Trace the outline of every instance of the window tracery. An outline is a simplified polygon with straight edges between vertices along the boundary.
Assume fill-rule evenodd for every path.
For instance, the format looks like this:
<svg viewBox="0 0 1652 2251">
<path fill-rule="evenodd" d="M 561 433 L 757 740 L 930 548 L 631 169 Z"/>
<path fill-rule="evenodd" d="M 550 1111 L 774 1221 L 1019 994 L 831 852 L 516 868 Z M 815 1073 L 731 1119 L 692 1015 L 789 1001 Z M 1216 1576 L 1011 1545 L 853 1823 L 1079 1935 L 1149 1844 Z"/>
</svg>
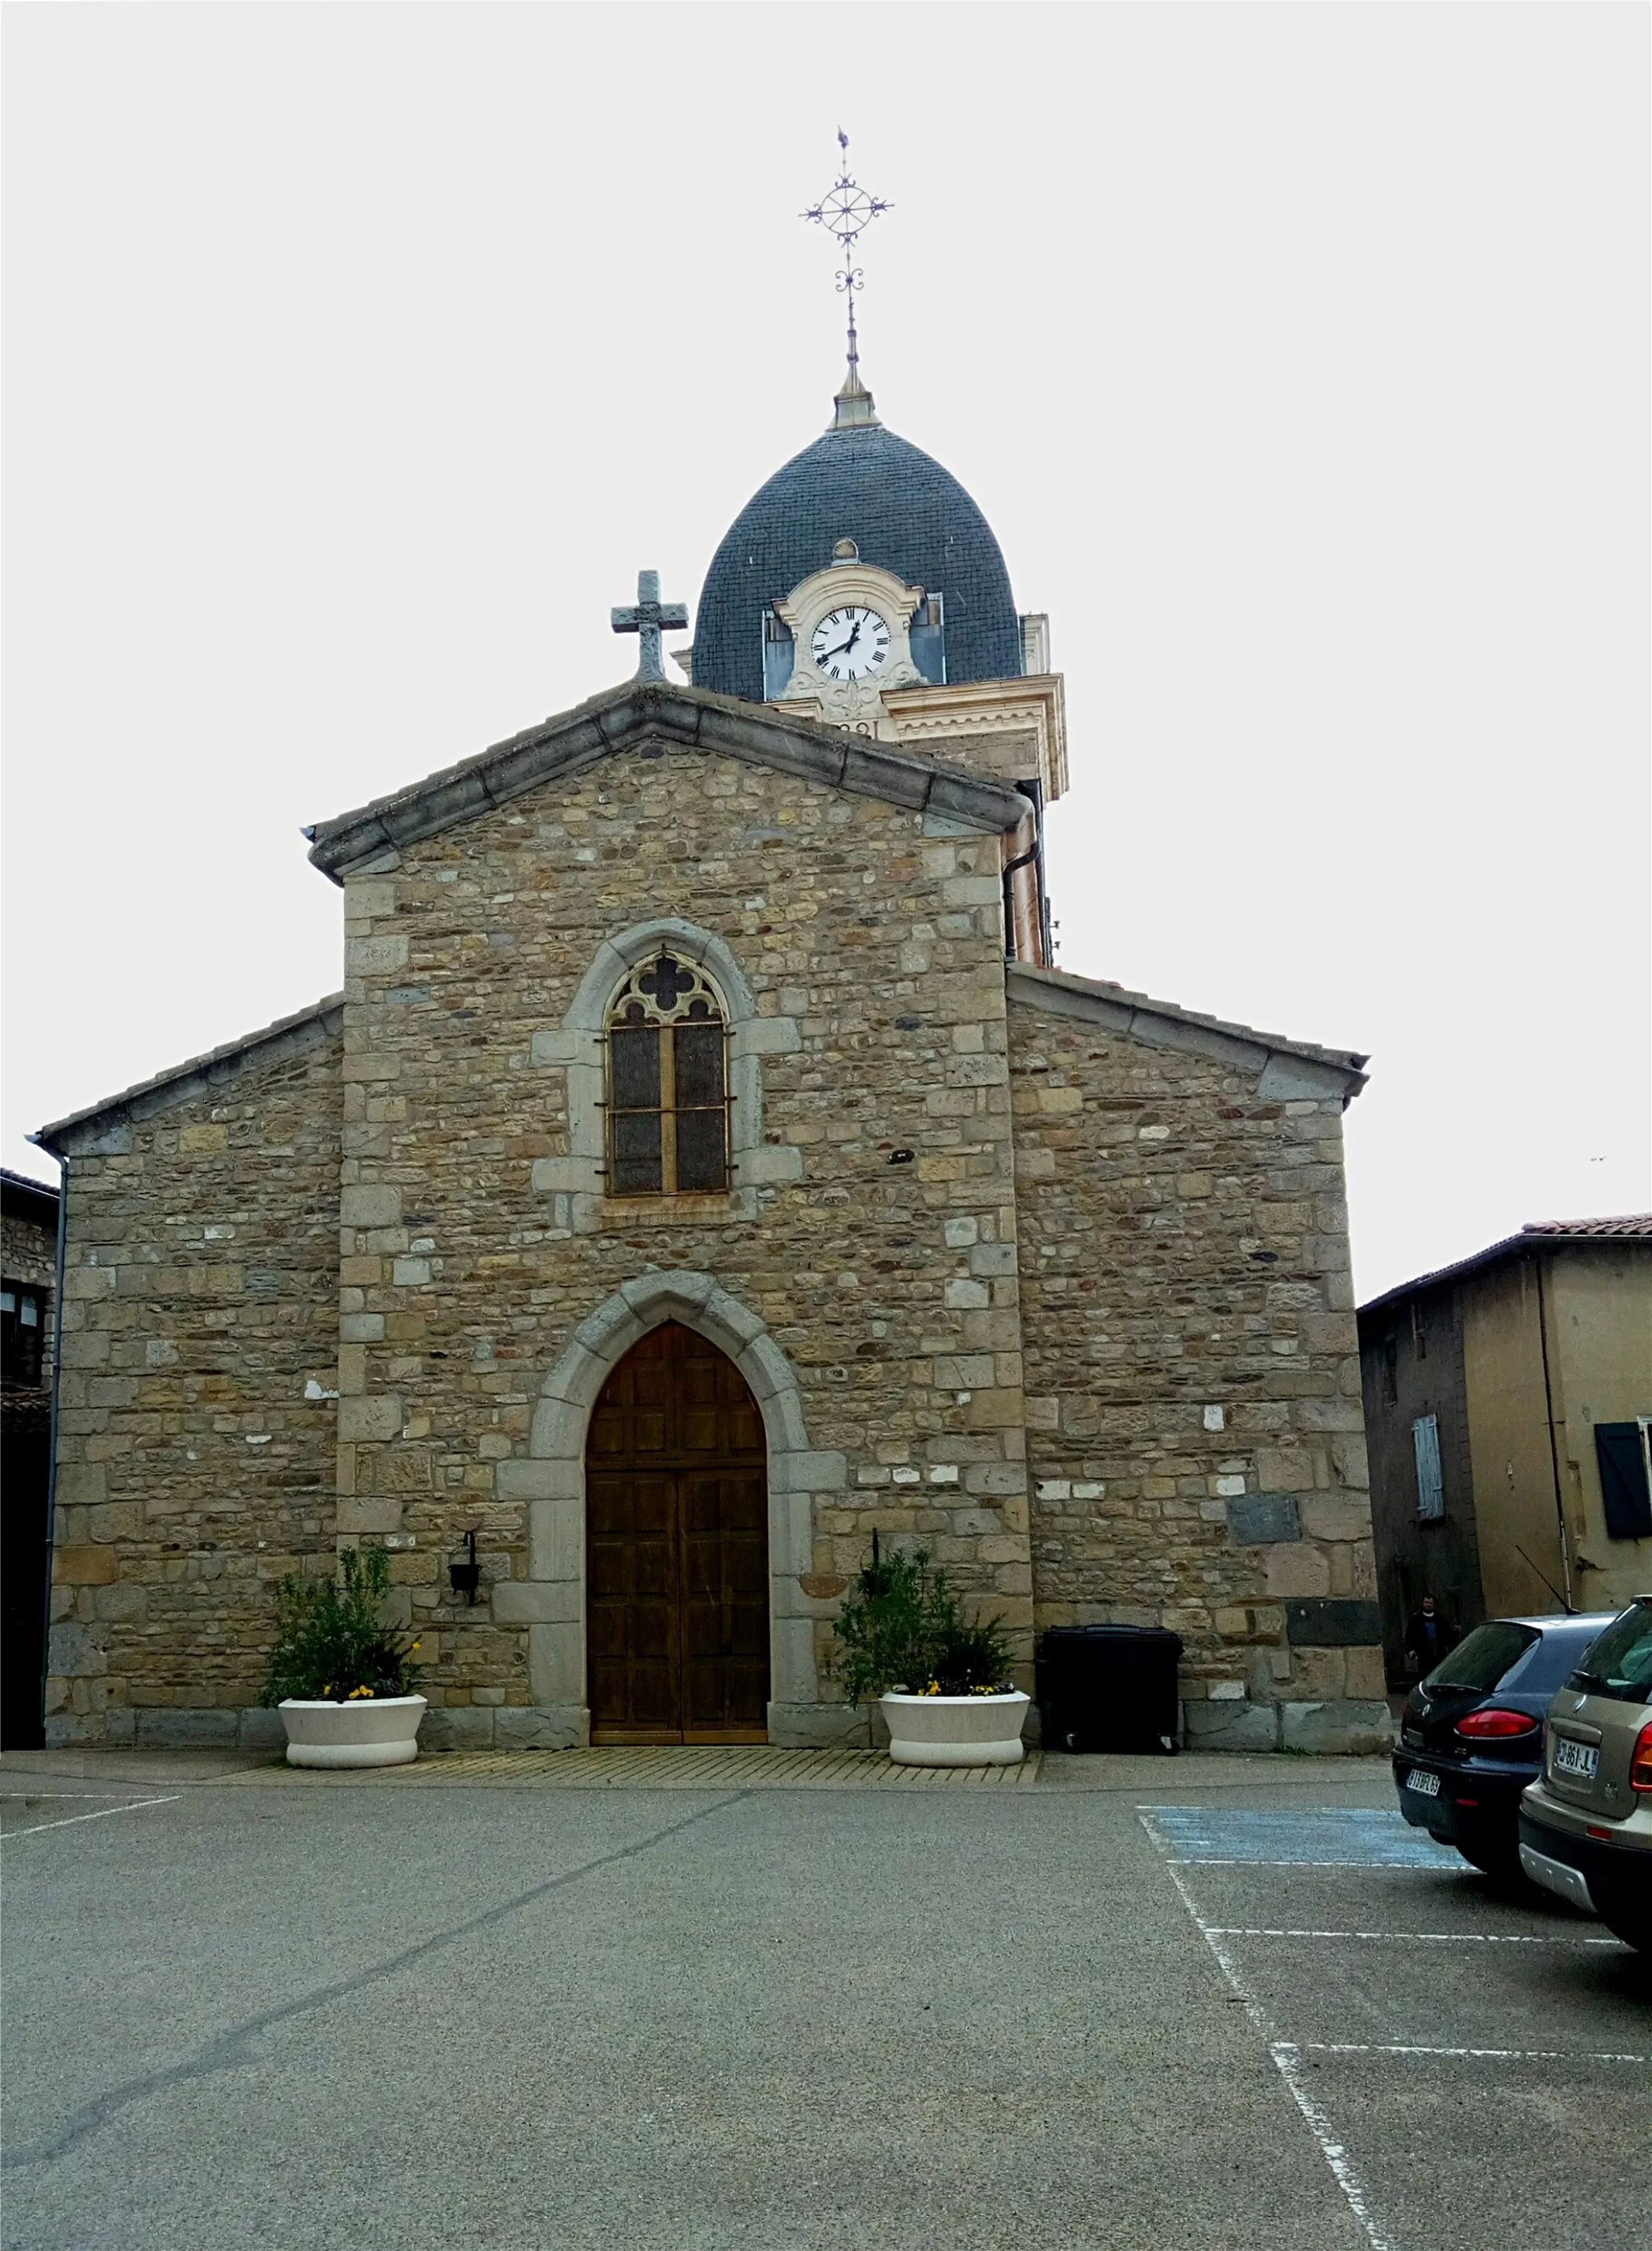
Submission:
<svg viewBox="0 0 1652 2251">
<path fill-rule="evenodd" d="M 616 1196 L 726 1192 L 729 1186 L 727 1015 L 713 985 L 699 966 L 665 950 L 632 970 L 612 1002 L 607 1017 L 607 1194 Z"/>
</svg>

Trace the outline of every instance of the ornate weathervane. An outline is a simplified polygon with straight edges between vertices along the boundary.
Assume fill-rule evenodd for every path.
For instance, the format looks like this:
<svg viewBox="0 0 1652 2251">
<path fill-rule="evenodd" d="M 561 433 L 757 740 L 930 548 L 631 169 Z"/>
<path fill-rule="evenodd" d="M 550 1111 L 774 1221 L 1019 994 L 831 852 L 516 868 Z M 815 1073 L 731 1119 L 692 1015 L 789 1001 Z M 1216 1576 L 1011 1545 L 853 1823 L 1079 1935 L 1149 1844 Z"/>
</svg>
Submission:
<svg viewBox="0 0 1652 2251">
<path fill-rule="evenodd" d="M 837 136 L 840 150 L 840 175 L 821 201 L 801 215 L 806 219 L 822 225 L 837 242 L 844 262 L 836 277 L 838 291 L 847 295 L 847 346 L 848 372 L 843 390 L 837 396 L 836 427 L 875 422 L 872 399 L 861 381 L 858 371 L 858 338 L 855 315 L 855 292 L 864 286 L 864 271 L 854 262 L 854 249 L 866 225 L 893 206 L 888 201 L 871 196 L 856 182 L 847 165 L 848 136 L 840 128 Z"/>
</svg>

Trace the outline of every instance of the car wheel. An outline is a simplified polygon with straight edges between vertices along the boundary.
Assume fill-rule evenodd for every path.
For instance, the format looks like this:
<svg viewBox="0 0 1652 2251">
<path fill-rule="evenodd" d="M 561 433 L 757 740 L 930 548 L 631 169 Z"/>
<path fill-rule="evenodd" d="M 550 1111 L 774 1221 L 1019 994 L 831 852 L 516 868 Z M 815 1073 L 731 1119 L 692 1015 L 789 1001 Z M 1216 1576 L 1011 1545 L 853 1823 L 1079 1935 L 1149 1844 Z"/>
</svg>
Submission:
<svg viewBox="0 0 1652 2251">
<path fill-rule="evenodd" d="M 1476 1838 L 1466 1843 L 1458 1839 L 1450 1840 L 1460 1855 L 1483 1874 L 1503 1881 L 1517 1882 L 1524 1887 L 1527 1881 L 1518 1859 L 1517 1844 L 1503 1844 L 1489 1839 Z"/>
<path fill-rule="evenodd" d="M 1603 1900 L 1596 1890 L 1596 1903 L 1600 1920 L 1624 1943 L 1642 1952 L 1652 1952 L 1652 1905 L 1621 1894 L 1608 1893 Z"/>
</svg>

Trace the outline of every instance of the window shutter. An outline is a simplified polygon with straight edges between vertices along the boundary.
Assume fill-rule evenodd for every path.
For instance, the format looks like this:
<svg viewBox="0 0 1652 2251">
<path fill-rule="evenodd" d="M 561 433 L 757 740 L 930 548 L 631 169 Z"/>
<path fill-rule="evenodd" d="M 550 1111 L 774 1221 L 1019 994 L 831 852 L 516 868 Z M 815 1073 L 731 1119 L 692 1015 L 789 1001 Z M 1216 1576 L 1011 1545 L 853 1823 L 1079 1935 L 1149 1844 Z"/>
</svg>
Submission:
<svg viewBox="0 0 1652 2251">
<path fill-rule="evenodd" d="M 765 609 L 763 620 L 763 668 L 764 701 L 780 700 L 792 678 L 796 661 L 793 634 L 771 609 Z"/>
<path fill-rule="evenodd" d="M 1613 1539 L 1652 1538 L 1652 1495 L 1649 1490 L 1646 1451 L 1641 1421 L 1597 1424 L 1593 1427 L 1607 1534 Z"/>
<path fill-rule="evenodd" d="M 944 597 L 937 592 L 918 605 L 909 622 L 909 635 L 912 662 L 927 681 L 937 685 L 946 684 Z"/>
<path fill-rule="evenodd" d="M 1419 1516 L 1425 1519 L 1442 1519 L 1444 1513 L 1443 1485 L 1436 1416 L 1430 1415 L 1414 1420 L 1413 1429 L 1417 1480 Z"/>
</svg>

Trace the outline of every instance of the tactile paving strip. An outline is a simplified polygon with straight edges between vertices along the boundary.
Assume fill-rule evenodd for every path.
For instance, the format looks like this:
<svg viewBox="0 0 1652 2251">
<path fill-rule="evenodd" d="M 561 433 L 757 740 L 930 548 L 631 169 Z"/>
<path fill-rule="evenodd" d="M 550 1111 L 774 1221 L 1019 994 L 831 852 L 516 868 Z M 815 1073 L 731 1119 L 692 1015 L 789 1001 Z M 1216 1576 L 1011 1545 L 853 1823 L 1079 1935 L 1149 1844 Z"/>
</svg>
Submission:
<svg viewBox="0 0 1652 2251">
<path fill-rule="evenodd" d="M 628 1745 L 559 1751 L 438 1753 L 403 1767 L 337 1772 L 293 1769 L 281 1761 L 224 1777 L 230 1783 L 321 1783 L 433 1787 L 482 1784 L 681 1790 L 743 1788 L 932 1790 L 976 1787 L 1024 1788 L 1037 1783 L 1043 1756 L 1034 1750 L 1016 1765 L 959 1768 L 919 1768 L 897 1765 L 881 1752 L 867 1750 L 796 1750 L 764 1747 Z"/>
</svg>

